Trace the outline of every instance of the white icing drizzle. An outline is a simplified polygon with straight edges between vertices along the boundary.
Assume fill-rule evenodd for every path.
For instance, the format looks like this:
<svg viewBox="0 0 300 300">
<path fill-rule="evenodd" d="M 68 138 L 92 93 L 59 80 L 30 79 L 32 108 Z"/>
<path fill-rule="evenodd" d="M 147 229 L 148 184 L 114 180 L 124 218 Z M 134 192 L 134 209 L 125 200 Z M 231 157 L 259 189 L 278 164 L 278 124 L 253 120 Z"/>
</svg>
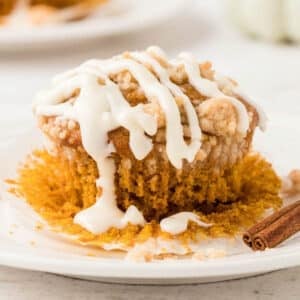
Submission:
<svg viewBox="0 0 300 300">
<path fill-rule="evenodd" d="M 77 68 L 56 77 L 50 90 L 39 94 L 34 104 L 34 110 L 37 115 L 54 116 L 75 120 L 79 123 L 83 145 L 87 153 L 96 161 L 100 176 L 96 183 L 97 187 L 101 188 L 102 193 L 93 206 L 80 212 L 75 216 L 74 221 L 95 234 L 102 233 L 112 227 L 123 228 L 129 223 L 143 226 L 145 222 L 143 215 L 135 206 L 130 206 L 125 213 L 117 207 L 114 182 L 115 166 L 110 154 L 115 151 L 114 146 L 108 142 L 108 132 L 123 126 L 129 131 L 129 146 L 136 158 L 142 160 L 149 154 L 153 146 L 150 136 L 156 135 L 157 129 L 157 122 L 156 117 L 144 112 L 144 105 L 140 104 L 132 107 L 123 96 L 117 84 L 110 80 L 109 76 L 127 70 L 132 74 L 144 92 L 149 102 L 158 101 L 166 121 L 166 152 L 171 163 L 177 168 L 181 168 L 183 159 L 192 162 L 201 146 L 201 130 L 197 114 L 189 98 L 171 81 L 167 70 L 158 62 L 156 58 L 166 59 L 163 51 L 156 47 L 151 47 L 145 52 L 132 52 L 130 59 L 118 56 L 108 60 L 91 60 Z M 190 83 L 203 94 L 215 98 L 207 101 L 229 100 L 236 108 L 239 115 L 239 127 L 241 131 L 246 132 L 249 126 L 247 111 L 243 104 L 235 98 L 228 97 L 219 90 L 217 84 L 201 77 L 198 64 L 189 57 L 183 56 L 178 63 L 183 63 L 189 78 Z M 198 216 L 192 213 L 184 212 L 162 220 L 161 225 L 163 230 L 177 233 L 186 230 L 189 220 L 196 222 L 200 226 L 210 226 L 199 220 Z M 182 103 L 188 118 L 191 135 L 191 140 L 190 144 L 185 143 L 179 108 L 176 100 Z M 144 65 L 150 65 L 156 75 L 155 77 Z M 79 92 L 77 98 L 73 99 L 75 91 Z"/>
<path fill-rule="evenodd" d="M 245 113 L 244 109 L 240 106 L 241 102 L 232 97 L 229 97 L 220 91 L 219 87 L 220 88 L 228 87 L 233 90 L 234 93 L 242 98 L 252 106 L 255 108 L 259 115 L 259 125 L 261 130 L 265 132 L 268 119 L 265 112 L 262 107 L 242 91 L 239 87 L 234 85 L 227 77 L 220 74 L 221 73 L 216 73 L 214 78 L 215 82 L 202 78 L 201 74 L 199 71 L 199 65 L 197 61 L 193 57 L 190 53 L 182 53 L 178 56 L 181 59 L 173 61 L 174 65 L 183 64 L 189 78 L 190 84 L 194 86 L 200 93 L 208 97 L 214 98 L 218 97 L 230 99 L 232 103 L 237 109 L 240 115 L 240 119 L 244 119 L 242 118 L 245 117 Z M 158 46 L 152 46 L 147 49 L 147 51 L 164 60 L 168 60 L 165 54 Z M 240 127 L 246 127 L 245 125 Z"/>
<path fill-rule="evenodd" d="M 76 77 L 70 78 L 66 81 L 67 90 L 62 89 L 64 82 L 60 83 L 54 90 L 47 93 L 43 93 L 38 96 L 42 98 L 42 105 L 36 104 L 35 109 L 36 113 L 46 115 L 53 113 L 62 116 L 67 117 L 70 115 L 79 122 L 81 133 L 83 146 L 96 162 L 101 174 L 100 178 L 97 182 L 97 186 L 102 187 L 102 194 L 100 199 L 94 205 L 87 209 L 82 211 L 75 216 L 74 221 L 93 233 L 97 233 L 104 232 L 111 227 L 121 228 L 125 227 L 128 223 L 143 225 L 145 222 L 140 212 L 135 208 L 129 208 L 125 214 L 117 207 L 115 199 L 114 177 L 115 169 L 114 161 L 109 157 L 112 146 L 108 144 L 107 137 L 108 132 L 121 126 L 123 126 L 131 132 L 131 140 L 133 139 L 134 154 L 141 159 L 151 150 L 151 141 L 144 135 L 144 131 L 150 134 L 154 134 L 156 129 L 155 124 L 155 120 L 141 111 L 139 106 L 135 107 L 131 107 L 123 97 L 117 86 L 108 79 L 106 85 L 99 85 L 97 76 L 90 74 L 80 74 Z M 72 107 L 68 102 L 56 105 L 57 101 L 71 96 L 74 90 L 80 88 L 80 93 Z M 142 122 L 144 116 L 148 122 Z M 141 142 L 135 148 L 136 141 Z M 36 103 L 40 102 L 38 97 Z"/>
<path fill-rule="evenodd" d="M 262 107 L 247 95 L 243 92 L 239 86 L 235 86 L 227 77 L 222 75 L 218 73 L 215 73 L 215 77 L 214 78 L 216 82 L 220 88 L 226 87 L 226 86 L 231 88 L 234 94 L 235 93 L 238 97 L 239 95 L 242 99 L 255 108 L 258 114 L 259 118 L 259 128 L 264 132 L 267 128 L 268 117 Z"/>
<path fill-rule="evenodd" d="M 130 59 L 116 59 L 116 60 L 101 62 L 89 62 L 97 66 L 101 63 L 101 69 L 107 74 L 114 74 L 128 69 L 138 82 L 146 95 L 149 101 L 157 100 L 164 113 L 166 120 L 166 150 L 169 160 L 176 168 L 180 169 L 182 165 L 182 159 L 187 159 L 192 162 L 197 151 L 192 157 L 190 154 L 186 146 L 184 139 L 179 110 L 175 100 L 170 91 L 166 86 L 160 83 L 157 79 L 145 66 Z M 172 138 L 176 135 L 176 139 Z M 200 148 L 200 144 L 198 148 Z"/>
<path fill-rule="evenodd" d="M 194 87 L 205 96 L 210 98 L 223 97 L 224 95 L 218 88 L 218 87 L 215 82 L 209 80 L 202 77 L 199 68 L 199 64 L 193 57 L 190 53 L 180 53 L 178 63 L 182 63 L 184 65 L 185 71 L 188 77 L 190 84 Z"/>
<path fill-rule="evenodd" d="M 153 68 L 161 83 L 167 87 L 171 92 L 174 96 L 180 98 L 187 114 L 189 125 L 190 123 L 191 139 L 191 143 L 188 145 L 184 145 L 184 140 L 180 140 L 183 151 L 187 151 L 189 153 L 186 158 L 189 162 L 193 161 L 195 156 L 198 152 L 201 146 L 201 130 L 196 112 L 190 100 L 182 91 L 180 87 L 171 82 L 169 75 L 166 69 L 161 66 L 158 61 L 151 57 L 152 56 L 145 52 L 134 52 L 130 55 L 140 62 L 145 65 L 149 65 Z M 171 128 L 169 132 L 172 131 L 173 136 L 178 136 L 183 137 L 182 132 L 182 126 L 178 131 L 178 128 Z M 167 140 L 171 137 L 167 135 Z M 180 149 L 176 148 L 180 151 Z"/>
<path fill-rule="evenodd" d="M 161 220 L 160 225 L 160 226 L 163 231 L 174 235 L 179 234 L 183 232 L 187 229 L 189 221 L 196 222 L 199 226 L 204 227 L 210 227 L 212 225 L 202 222 L 200 219 L 196 214 L 189 212 L 181 212 Z"/>
<path fill-rule="evenodd" d="M 259 104 L 257 103 L 247 95 L 239 88 L 241 87 L 234 87 L 233 90 L 235 94 L 239 96 L 243 99 L 249 104 L 255 108 L 257 112 L 259 117 L 258 124 L 261 131 L 266 131 L 267 128 L 268 118 L 265 112 Z"/>
<path fill-rule="evenodd" d="M 178 65 L 183 64 L 190 83 L 196 90 L 205 96 L 212 98 L 218 98 L 223 100 L 225 99 L 229 102 L 235 107 L 239 117 L 238 124 L 237 128 L 241 134 L 246 135 L 250 125 L 248 113 L 246 107 L 240 101 L 235 98 L 227 96 L 219 90 L 218 85 L 213 81 L 211 81 L 202 77 L 199 68 L 199 63 L 195 60 L 191 54 L 187 53 L 181 53 L 179 56 L 179 60 L 173 62 Z"/>
<path fill-rule="evenodd" d="M 15 27 L 17 27 L 29 25 L 28 7 L 30 6 L 30 0 L 18 0 L 15 5 L 15 6 L 12 11 L 8 18 L 6 26 L 14 28 Z"/>
</svg>

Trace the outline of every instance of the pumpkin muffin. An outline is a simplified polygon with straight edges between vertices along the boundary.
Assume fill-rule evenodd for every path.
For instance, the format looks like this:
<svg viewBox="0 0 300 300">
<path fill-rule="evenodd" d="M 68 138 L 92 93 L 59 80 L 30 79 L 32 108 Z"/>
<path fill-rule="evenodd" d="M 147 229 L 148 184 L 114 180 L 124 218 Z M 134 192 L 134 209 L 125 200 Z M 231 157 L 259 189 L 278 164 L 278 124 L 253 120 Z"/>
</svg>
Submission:
<svg viewBox="0 0 300 300">
<path fill-rule="evenodd" d="M 0 0 L 0 24 L 7 25 L 6 26 L 25 23 L 31 25 L 38 25 L 52 23 L 74 21 L 84 18 L 91 14 L 98 6 L 108 1 L 106 0 Z"/>
<path fill-rule="evenodd" d="M 14 193 L 23 198 L 56 230 L 64 233 L 84 244 L 110 249 L 116 248 L 129 251 L 152 240 L 158 248 L 150 253 L 155 256 L 177 253 L 180 244 L 180 254 L 194 253 L 193 247 L 208 239 L 235 236 L 262 217 L 267 209 L 278 209 L 282 204 L 278 195 L 282 183 L 270 164 L 258 153 L 252 151 L 252 140 L 256 127 L 266 128 L 266 118 L 264 112 L 249 98 L 242 93 L 236 82 L 215 72 L 209 62 L 199 63 L 188 53 L 181 53 L 177 59 L 170 60 L 159 47 L 151 47 L 142 52 L 130 52 L 105 60 L 90 60 L 77 68 L 56 77 L 51 89 L 39 93 L 34 102 L 33 109 L 40 128 L 47 141 L 47 147 L 33 152 L 20 168 L 18 178 L 12 182 Z M 177 248 L 166 246 L 165 241 L 176 242 Z M 157 246 L 158 241 L 164 241 L 164 246 Z"/>
</svg>

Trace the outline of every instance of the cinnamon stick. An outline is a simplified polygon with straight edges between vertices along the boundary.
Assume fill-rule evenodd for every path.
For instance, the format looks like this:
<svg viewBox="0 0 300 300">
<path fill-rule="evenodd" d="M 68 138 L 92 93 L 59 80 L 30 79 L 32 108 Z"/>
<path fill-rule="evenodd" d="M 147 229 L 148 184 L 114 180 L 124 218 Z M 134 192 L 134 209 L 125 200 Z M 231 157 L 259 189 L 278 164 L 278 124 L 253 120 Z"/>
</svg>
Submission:
<svg viewBox="0 0 300 300">
<path fill-rule="evenodd" d="M 246 232 L 244 233 L 243 237 L 244 243 L 254 250 L 259 250 L 263 251 L 267 248 L 271 248 L 275 247 L 293 235 L 300 231 L 300 201 L 298 201 L 276 212 L 262 221 L 255 225 Z"/>
</svg>

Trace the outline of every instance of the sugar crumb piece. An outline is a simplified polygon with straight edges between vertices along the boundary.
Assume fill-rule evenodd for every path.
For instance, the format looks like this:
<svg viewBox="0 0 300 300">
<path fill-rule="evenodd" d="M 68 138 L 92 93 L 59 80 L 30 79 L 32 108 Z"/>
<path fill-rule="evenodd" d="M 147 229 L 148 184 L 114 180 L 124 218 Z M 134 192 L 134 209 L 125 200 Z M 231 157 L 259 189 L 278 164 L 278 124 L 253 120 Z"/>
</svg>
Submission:
<svg viewBox="0 0 300 300">
<path fill-rule="evenodd" d="M 154 251 L 156 247 L 156 241 L 153 239 L 151 239 L 146 242 L 141 244 L 138 244 L 134 246 L 127 254 L 125 259 L 130 261 L 141 262 L 151 262 L 154 258 Z"/>
<path fill-rule="evenodd" d="M 226 256 L 227 254 L 225 250 L 208 249 L 205 251 L 200 251 L 195 253 L 192 257 L 195 260 L 204 261 L 202 260 L 210 259 L 221 258 Z"/>
<path fill-rule="evenodd" d="M 297 194 L 300 193 L 300 169 L 295 169 L 290 172 L 288 176 L 283 178 L 282 181 L 282 188 L 281 192 L 286 195 L 288 196 L 292 196 Z"/>
<path fill-rule="evenodd" d="M 225 257 L 227 253 L 226 252 L 225 250 L 216 250 L 212 251 L 212 252 L 208 254 L 208 258 L 220 258 Z"/>
<path fill-rule="evenodd" d="M 30 240 L 30 245 L 32 246 L 36 246 L 36 242 L 32 240 L 31 242 Z"/>
<path fill-rule="evenodd" d="M 126 260 L 138 262 L 151 262 L 153 259 L 154 258 L 153 253 L 152 253 L 149 251 L 143 250 L 145 251 L 129 251 L 126 256 Z"/>
<path fill-rule="evenodd" d="M 196 252 L 192 257 L 192 259 L 197 260 L 201 260 L 201 261 L 205 259 L 206 258 L 203 252 Z"/>
<path fill-rule="evenodd" d="M 35 230 L 37 230 L 38 231 L 43 229 L 44 227 L 44 225 L 42 223 L 38 222 L 37 222 L 35 226 Z"/>
</svg>

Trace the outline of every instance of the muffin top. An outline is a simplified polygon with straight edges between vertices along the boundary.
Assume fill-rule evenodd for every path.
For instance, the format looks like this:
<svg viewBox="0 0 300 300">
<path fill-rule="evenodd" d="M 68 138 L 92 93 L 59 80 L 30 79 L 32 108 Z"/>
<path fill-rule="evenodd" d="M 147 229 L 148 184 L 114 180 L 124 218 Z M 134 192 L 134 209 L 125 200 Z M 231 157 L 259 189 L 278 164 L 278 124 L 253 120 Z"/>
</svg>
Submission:
<svg viewBox="0 0 300 300">
<path fill-rule="evenodd" d="M 95 132 L 103 141 L 103 147 L 107 147 L 108 141 L 108 133 L 122 127 L 128 131 L 130 138 L 129 142 L 131 151 L 137 159 L 143 159 L 149 154 L 155 140 L 165 142 L 167 155 L 171 163 L 177 168 L 181 167 L 183 158 L 192 163 L 201 147 L 203 135 L 226 136 L 233 136 L 237 135 L 244 137 L 257 126 L 257 120 L 261 128 L 265 128 L 265 117 L 263 112 L 247 98 L 240 93 L 236 83 L 230 79 L 216 74 L 211 68 L 211 64 L 207 62 L 200 64 L 189 54 L 183 53 L 175 60 L 168 60 L 162 50 L 157 47 L 150 47 L 144 52 L 130 52 L 105 60 L 90 60 L 79 67 L 56 77 L 53 82 L 53 88 L 38 95 L 34 105 L 34 111 L 39 118 L 42 129 L 53 139 L 64 144 L 85 144 L 83 131 L 91 133 L 95 141 Z M 81 127 L 81 133 L 76 132 Z"/>
</svg>

